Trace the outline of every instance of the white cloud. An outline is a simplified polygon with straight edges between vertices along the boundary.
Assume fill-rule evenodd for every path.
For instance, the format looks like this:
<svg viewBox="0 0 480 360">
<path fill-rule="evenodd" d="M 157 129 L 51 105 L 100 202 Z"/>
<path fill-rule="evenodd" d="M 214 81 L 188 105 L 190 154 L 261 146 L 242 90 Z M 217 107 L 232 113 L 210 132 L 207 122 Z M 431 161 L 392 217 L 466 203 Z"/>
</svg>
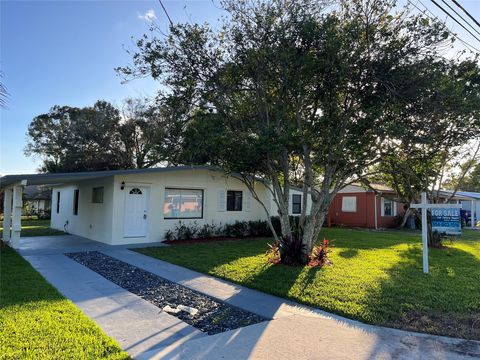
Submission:
<svg viewBox="0 0 480 360">
<path fill-rule="evenodd" d="M 156 19 L 157 19 L 155 12 L 153 9 L 150 9 L 146 11 L 145 14 L 142 14 L 138 13 L 138 18 L 148 22 L 152 22 Z"/>
</svg>

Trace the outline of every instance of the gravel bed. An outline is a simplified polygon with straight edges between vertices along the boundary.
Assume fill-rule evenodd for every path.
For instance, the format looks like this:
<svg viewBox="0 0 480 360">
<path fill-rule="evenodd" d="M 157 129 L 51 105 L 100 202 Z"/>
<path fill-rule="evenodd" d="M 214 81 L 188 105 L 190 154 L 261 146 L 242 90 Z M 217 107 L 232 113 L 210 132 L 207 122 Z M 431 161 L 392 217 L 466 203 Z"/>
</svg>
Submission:
<svg viewBox="0 0 480 360">
<path fill-rule="evenodd" d="M 210 335 L 258 323 L 268 319 L 216 300 L 210 297 L 163 278 L 154 274 L 104 254 L 96 251 L 84 252 L 70 253 L 64 254 L 94 271 L 110 281 L 150 302 L 161 309 L 168 304 L 175 309 L 179 305 L 185 305 L 199 309 L 195 317 L 183 311 L 177 314 L 170 314 Z"/>
</svg>

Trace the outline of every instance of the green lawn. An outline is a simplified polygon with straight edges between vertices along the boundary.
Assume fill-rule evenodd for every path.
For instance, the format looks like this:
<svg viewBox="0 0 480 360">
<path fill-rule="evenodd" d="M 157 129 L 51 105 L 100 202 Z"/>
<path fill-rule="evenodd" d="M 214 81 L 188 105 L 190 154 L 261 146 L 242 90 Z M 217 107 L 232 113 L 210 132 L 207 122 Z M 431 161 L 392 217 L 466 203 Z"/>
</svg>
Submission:
<svg viewBox="0 0 480 360">
<path fill-rule="evenodd" d="M 345 229 L 324 229 L 320 237 L 335 240 L 330 256 L 334 266 L 321 268 L 301 267 L 288 267 L 267 263 L 265 255 L 268 239 L 232 241 L 142 249 L 136 251 L 173 263 L 235 282 L 252 288 L 314 306 L 324 310 L 369 323 L 438 334 L 475 339 L 480 339 L 480 232 L 466 230 L 462 238 L 453 242 L 446 242 L 448 250 L 430 249 L 430 275 L 422 274 L 421 242 L 419 233 L 392 231 L 380 232 Z"/>
<path fill-rule="evenodd" d="M 22 226 L 21 237 L 44 236 L 60 235 L 65 233 L 62 231 L 56 230 L 50 228 L 50 220 L 22 220 Z M 3 227 L 0 226 L 0 231 L 3 231 Z"/>
<path fill-rule="evenodd" d="M 115 341 L 106 335 L 102 331 L 93 321 L 89 319 L 72 303 L 66 299 L 53 287 L 42 278 L 23 258 L 10 248 L 0 246 L 0 359 L 129 359 L 128 355 L 123 351 Z"/>
</svg>

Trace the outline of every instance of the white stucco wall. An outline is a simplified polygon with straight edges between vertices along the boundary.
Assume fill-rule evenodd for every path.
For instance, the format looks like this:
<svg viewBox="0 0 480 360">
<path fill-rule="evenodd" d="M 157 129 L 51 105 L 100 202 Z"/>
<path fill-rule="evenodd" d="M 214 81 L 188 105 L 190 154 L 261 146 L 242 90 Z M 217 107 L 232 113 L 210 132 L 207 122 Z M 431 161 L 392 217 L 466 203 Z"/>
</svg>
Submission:
<svg viewBox="0 0 480 360">
<path fill-rule="evenodd" d="M 65 230 L 69 233 L 81 236 L 98 241 L 110 244 L 112 243 L 112 225 L 113 203 L 113 177 L 108 178 L 86 181 L 75 184 L 53 188 L 52 192 L 51 227 L 60 230 Z M 103 203 L 92 203 L 92 189 L 95 187 L 103 187 L 104 187 Z M 79 190 L 78 216 L 73 214 L 73 198 L 75 189 Z M 60 199 L 60 210 L 58 214 L 56 213 L 57 203 L 57 193 L 59 190 L 61 194 Z M 68 220 L 68 225 L 64 226 Z"/>
<path fill-rule="evenodd" d="M 232 223 L 236 221 L 266 219 L 266 213 L 257 201 L 251 198 L 251 209 L 247 205 L 248 189 L 239 179 L 228 177 L 219 172 L 201 169 L 202 170 L 185 170 L 160 173 L 119 175 L 115 176 L 114 185 L 113 239 L 115 244 L 139 243 L 144 242 L 154 242 L 163 240 L 165 232 L 169 229 L 173 230 L 180 220 L 187 225 L 196 221 L 199 226 L 209 223 L 221 224 Z M 123 233 L 124 229 L 123 225 L 125 213 L 125 190 L 121 190 L 122 181 L 127 186 L 145 186 L 149 188 L 147 236 L 138 238 L 124 238 Z M 163 208 L 165 197 L 165 188 L 203 189 L 204 193 L 203 206 L 203 219 L 164 219 Z M 234 190 L 243 191 L 243 202 L 242 211 L 219 211 L 218 200 L 218 194 L 220 190 Z M 266 189 L 262 184 L 258 184 L 258 194 L 268 205 L 270 201 Z"/>
<path fill-rule="evenodd" d="M 54 229 L 65 230 L 69 233 L 114 245 L 155 242 L 163 240 L 166 230 L 173 230 L 180 220 L 188 225 L 194 222 L 201 226 L 207 223 L 221 224 L 232 223 L 236 221 L 264 220 L 268 217 L 262 205 L 251 196 L 248 189 L 239 179 L 227 176 L 220 172 L 203 169 L 188 169 L 184 170 L 116 175 L 108 178 L 85 181 L 74 184 L 54 187 L 52 193 L 52 216 L 51 225 Z M 203 219 L 166 219 L 163 213 L 166 188 L 203 189 Z M 124 232 L 126 190 L 131 186 L 146 187 L 148 191 L 147 204 L 147 229 L 145 237 L 126 237 Z M 227 190 L 243 191 L 242 211 L 226 211 L 226 203 L 223 210 L 219 204 L 219 192 L 223 191 L 226 199 Z M 269 209 L 272 216 L 277 215 L 276 206 L 272 200 L 272 196 L 263 183 L 257 183 L 257 193 Z M 92 188 L 104 186 L 104 203 L 92 203 Z M 74 189 L 79 189 L 79 196 L 78 215 L 74 215 L 73 206 Z M 60 211 L 56 214 L 57 192 L 61 192 Z M 292 190 L 292 194 L 301 194 L 301 191 Z M 290 196 L 290 214 L 292 212 L 291 195 Z M 308 212 L 311 205 L 310 197 L 308 203 Z M 123 182 L 126 189 L 121 189 Z"/>
</svg>

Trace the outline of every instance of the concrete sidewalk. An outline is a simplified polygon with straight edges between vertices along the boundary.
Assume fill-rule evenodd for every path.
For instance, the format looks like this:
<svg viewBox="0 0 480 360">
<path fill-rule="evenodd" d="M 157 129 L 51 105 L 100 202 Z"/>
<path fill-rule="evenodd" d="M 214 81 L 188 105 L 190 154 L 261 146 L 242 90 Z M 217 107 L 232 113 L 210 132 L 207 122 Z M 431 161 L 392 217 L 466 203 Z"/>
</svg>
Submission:
<svg viewBox="0 0 480 360">
<path fill-rule="evenodd" d="M 34 249 L 26 245 L 19 251 L 47 280 L 101 326 L 106 333 L 116 339 L 125 350 L 138 359 L 342 359 L 467 359 L 480 358 L 480 342 L 421 334 L 367 325 L 304 306 L 202 274 L 139 254 L 122 247 L 94 244 L 87 242 L 81 246 L 76 246 L 74 251 L 96 250 L 218 299 L 273 320 L 219 334 L 208 336 L 174 317 L 162 312 L 155 306 L 117 286 L 87 268 L 64 256 L 62 252 L 72 251 L 71 247 L 59 245 L 48 249 Z"/>
</svg>

